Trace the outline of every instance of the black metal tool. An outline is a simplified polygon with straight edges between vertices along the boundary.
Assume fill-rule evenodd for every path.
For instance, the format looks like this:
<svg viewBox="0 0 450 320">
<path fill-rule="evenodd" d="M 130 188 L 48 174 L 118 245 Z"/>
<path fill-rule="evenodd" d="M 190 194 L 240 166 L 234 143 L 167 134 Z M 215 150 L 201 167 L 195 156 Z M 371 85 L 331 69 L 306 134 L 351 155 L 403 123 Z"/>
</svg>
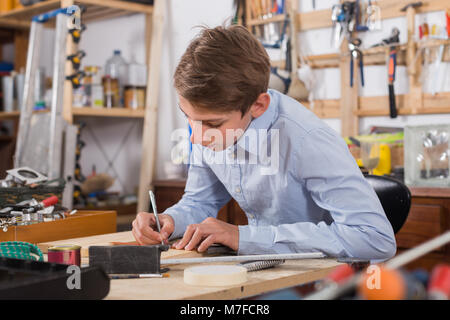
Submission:
<svg viewBox="0 0 450 320">
<path fill-rule="evenodd" d="M 390 118 L 397 118 L 397 111 L 395 97 L 394 86 L 396 66 L 397 62 L 396 63 L 397 53 L 397 46 L 399 42 L 399 36 L 400 32 L 399 29 L 394 27 L 391 32 L 391 37 L 384 39 L 380 43 L 373 46 L 373 47 L 380 46 L 390 46 L 389 58 L 388 63 L 388 84 L 389 94 Z"/>
<path fill-rule="evenodd" d="M 170 246 L 158 244 L 159 245 L 139 246 L 128 245 L 114 246 L 89 246 L 89 265 L 101 267 L 107 274 L 146 274 L 165 273 L 168 269 L 160 269 L 161 252 L 168 250 Z"/>
</svg>

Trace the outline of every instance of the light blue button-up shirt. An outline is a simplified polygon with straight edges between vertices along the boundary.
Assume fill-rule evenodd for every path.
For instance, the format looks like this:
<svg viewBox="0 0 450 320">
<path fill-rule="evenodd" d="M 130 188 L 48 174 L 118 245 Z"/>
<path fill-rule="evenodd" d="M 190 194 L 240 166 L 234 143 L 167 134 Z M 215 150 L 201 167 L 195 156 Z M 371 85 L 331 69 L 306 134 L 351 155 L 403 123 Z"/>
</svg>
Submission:
<svg viewBox="0 0 450 320">
<path fill-rule="evenodd" d="M 230 147 L 218 153 L 197 144 L 193 145 L 185 193 L 179 202 L 163 212 L 172 216 L 175 222 L 175 229 L 170 239 L 181 237 L 189 224 L 199 223 L 208 217 L 216 217 L 219 210 L 233 197 L 248 217 L 248 225 L 239 226 L 239 245 L 238 254 L 257 254 L 319 251 L 333 257 L 352 257 L 373 260 L 383 260 L 392 257 L 397 250 L 393 231 L 376 194 L 362 174 L 343 139 L 313 113 L 293 99 L 274 90 L 269 90 L 270 104 L 266 112 L 252 121 L 242 137 Z"/>
</svg>

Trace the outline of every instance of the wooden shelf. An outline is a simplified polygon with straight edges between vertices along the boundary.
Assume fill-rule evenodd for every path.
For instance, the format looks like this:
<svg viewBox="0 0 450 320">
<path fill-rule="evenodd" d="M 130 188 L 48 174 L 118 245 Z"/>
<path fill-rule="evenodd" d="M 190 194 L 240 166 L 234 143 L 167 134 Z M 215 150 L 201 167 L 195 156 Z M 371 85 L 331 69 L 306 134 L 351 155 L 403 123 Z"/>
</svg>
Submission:
<svg viewBox="0 0 450 320">
<path fill-rule="evenodd" d="M 103 20 L 137 13 L 152 14 L 153 10 L 153 6 L 116 0 L 76 0 L 75 3 L 86 7 L 86 11 L 83 15 L 83 22 L 87 22 Z M 30 28 L 32 17 L 61 7 L 61 0 L 48 0 L 46 1 L 37 3 L 33 5 L 17 9 L 14 9 L 6 13 L 0 14 L 0 27 L 17 29 Z"/>
<path fill-rule="evenodd" d="M 98 117 L 107 117 L 140 118 L 144 118 L 145 114 L 145 109 L 132 110 L 134 109 L 116 108 L 98 108 L 84 107 L 80 108 L 76 107 L 72 107 L 72 112 L 74 116 Z"/>
<path fill-rule="evenodd" d="M 20 114 L 20 112 L 18 111 L 15 111 L 11 112 L 0 112 L 0 120 L 6 120 L 19 118 Z"/>
<path fill-rule="evenodd" d="M 73 107 L 72 110 L 74 116 L 95 117 L 112 117 L 135 118 L 144 118 L 145 114 L 145 109 L 134 110 L 122 108 L 98 108 L 82 107 L 84 108 Z M 0 112 L 0 120 L 17 119 L 20 115 L 20 111 L 16 111 L 12 112 Z M 47 110 L 43 111 L 37 111 L 36 113 L 50 112 Z"/>
</svg>

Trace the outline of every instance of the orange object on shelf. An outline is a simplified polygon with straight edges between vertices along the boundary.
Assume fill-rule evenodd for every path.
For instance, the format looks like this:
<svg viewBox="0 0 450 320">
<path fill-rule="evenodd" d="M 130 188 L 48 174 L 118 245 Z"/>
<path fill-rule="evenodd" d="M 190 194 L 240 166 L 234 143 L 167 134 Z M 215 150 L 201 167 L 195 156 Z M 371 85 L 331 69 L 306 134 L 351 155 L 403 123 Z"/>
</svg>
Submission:
<svg viewBox="0 0 450 320">
<path fill-rule="evenodd" d="M 0 13 L 5 13 L 13 9 L 14 8 L 15 0 L 1 0 L 0 3 Z"/>
<path fill-rule="evenodd" d="M 14 0 L 14 9 L 18 9 L 23 8 L 23 6 L 20 1 L 21 0 Z"/>
</svg>

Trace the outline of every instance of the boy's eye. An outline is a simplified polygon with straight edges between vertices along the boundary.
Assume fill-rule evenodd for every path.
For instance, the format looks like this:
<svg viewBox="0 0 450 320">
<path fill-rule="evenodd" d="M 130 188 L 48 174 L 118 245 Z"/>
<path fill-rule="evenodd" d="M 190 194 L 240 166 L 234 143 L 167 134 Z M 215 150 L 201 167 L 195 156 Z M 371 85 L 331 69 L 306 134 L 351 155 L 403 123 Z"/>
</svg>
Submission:
<svg viewBox="0 0 450 320">
<path fill-rule="evenodd" d="M 206 123 L 205 125 L 209 127 L 210 128 L 219 128 L 222 124 L 223 123 L 217 124 L 212 124 Z"/>
</svg>

